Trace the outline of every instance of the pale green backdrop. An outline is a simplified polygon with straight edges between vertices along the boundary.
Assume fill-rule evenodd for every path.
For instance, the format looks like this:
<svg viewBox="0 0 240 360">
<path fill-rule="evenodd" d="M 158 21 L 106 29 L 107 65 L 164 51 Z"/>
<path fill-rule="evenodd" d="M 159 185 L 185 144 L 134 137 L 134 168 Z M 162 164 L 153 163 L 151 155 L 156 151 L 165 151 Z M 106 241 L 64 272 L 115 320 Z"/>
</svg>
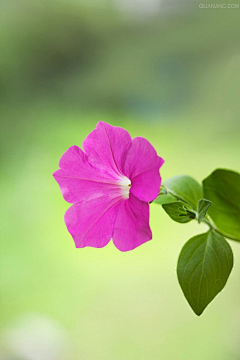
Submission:
<svg viewBox="0 0 240 360">
<path fill-rule="evenodd" d="M 153 240 L 128 253 L 121 253 L 111 243 L 104 249 L 76 249 L 63 221 L 64 214 L 69 205 L 63 199 L 51 174 L 57 169 L 60 156 L 70 145 L 79 145 L 100 119 L 125 128 L 134 136 L 144 136 L 151 142 L 165 162 L 161 172 L 163 179 L 178 174 L 188 174 L 200 181 L 218 166 L 240 171 L 240 117 L 239 88 L 240 74 L 239 9 L 200 9 L 198 2 L 149 2 L 147 7 L 144 1 L 23 1 L 3 0 L 0 5 L 1 15 L 0 31 L 1 43 L 0 73 L 1 85 L 1 279 L 1 325 L 0 358 L 6 360 L 160 360 L 238 360 L 240 356 L 240 244 L 231 242 L 235 258 L 234 268 L 226 287 L 209 306 L 200 318 L 189 307 L 177 282 L 176 263 L 182 245 L 191 236 L 205 230 L 205 226 L 194 222 L 184 225 L 172 222 L 158 205 L 151 204 L 151 224 Z"/>
</svg>

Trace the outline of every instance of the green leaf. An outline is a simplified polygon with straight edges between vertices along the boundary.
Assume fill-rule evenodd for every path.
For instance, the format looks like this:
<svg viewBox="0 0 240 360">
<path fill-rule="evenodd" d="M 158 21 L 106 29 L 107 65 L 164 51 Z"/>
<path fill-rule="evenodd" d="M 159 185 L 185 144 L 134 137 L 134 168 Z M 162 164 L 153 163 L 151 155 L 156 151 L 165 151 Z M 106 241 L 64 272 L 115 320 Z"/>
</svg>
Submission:
<svg viewBox="0 0 240 360">
<path fill-rule="evenodd" d="M 162 205 L 163 208 L 170 217 L 175 221 L 181 223 L 187 223 L 194 219 L 196 216 L 194 212 L 192 212 L 190 207 L 188 207 L 183 203 L 179 201 L 175 201 L 174 203 L 166 204 Z"/>
<path fill-rule="evenodd" d="M 188 203 L 196 209 L 197 209 L 197 204 L 199 199 L 203 198 L 203 193 L 201 185 L 195 180 L 189 176 L 183 175 L 179 175 L 166 180 L 165 180 L 163 184 L 169 193 L 175 196 L 177 196 L 178 199 L 182 201 L 186 201 Z"/>
<path fill-rule="evenodd" d="M 163 186 L 165 185 L 161 185 L 160 191 L 158 196 L 154 201 L 154 203 L 159 204 L 159 205 L 171 203 L 176 201 L 176 198 L 169 194 L 168 195 L 167 189 Z"/>
<path fill-rule="evenodd" d="M 233 254 L 230 246 L 223 236 L 213 231 L 209 231 L 206 233 L 198 235 L 190 239 L 183 247 L 178 260 L 177 271 L 178 279 L 183 292 L 189 304 L 197 315 L 201 315 L 204 310 L 207 306 L 222 289 L 224 288 L 233 266 Z"/>
<path fill-rule="evenodd" d="M 202 223 L 201 222 L 204 218 L 206 215 L 209 208 L 212 204 L 212 202 L 206 199 L 200 199 L 198 202 L 197 213 L 198 211 L 198 223 Z"/>
<path fill-rule="evenodd" d="M 208 213 L 212 219 L 219 230 L 224 233 L 225 237 L 232 237 L 236 240 L 240 241 L 240 174 L 236 172 L 229 170 L 221 169 L 217 169 L 209 176 L 203 181 L 204 197 L 208 198 L 213 203 Z"/>
<path fill-rule="evenodd" d="M 160 194 L 153 202 L 160 205 L 167 204 L 174 202 L 176 202 L 176 198 L 175 198 L 172 196 L 168 194 L 167 195 L 163 194 Z"/>
</svg>

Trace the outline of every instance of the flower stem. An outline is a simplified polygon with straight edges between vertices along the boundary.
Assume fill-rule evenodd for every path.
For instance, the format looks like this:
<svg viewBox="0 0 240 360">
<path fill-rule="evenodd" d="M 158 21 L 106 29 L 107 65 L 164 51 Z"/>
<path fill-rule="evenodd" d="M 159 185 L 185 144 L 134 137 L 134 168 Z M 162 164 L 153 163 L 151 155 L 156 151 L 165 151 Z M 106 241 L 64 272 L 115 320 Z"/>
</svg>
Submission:
<svg viewBox="0 0 240 360">
<path fill-rule="evenodd" d="M 208 225 L 210 229 L 216 232 L 224 237 L 228 238 L 229 239 L 234 241 L 238 241 L 239 243 L 239 240 L 235 239 L 237 238 L 231 237 L 230 236 L 223 233 L 215 227 L 213 223 L 208 219 L 206 217 L 201 221 Z"/>
<path fill-rule="evenodd" d="M 202 221 L 203 222 L 208 225 L 211 230 L 216 232 L 224 237 L 234 241 L 238 241 L 239 243 L 239 240 L 233 237 L 227 235 L 223 233 L 215 227 L 215 226 L 211 220 L 207 215 Z M 175 200 L 179 200 L 189 205 L 193 210 L 196 215 L 196 218 L 194 219 L 198 220 L 198 216 L 197 209 L 189 202 L 184 198 L 180 196 L 174 192 L 169 189 L 165 187 L 164 188 L 166 189 L 167 193 L 168 194 L 175 198 L 177 199 Z"/>
<path fill-rule="evenodd" d="M 170 190 L 167 188 L 166 187 L 167 193 L 167 194 L 171 195 L 171 196 L 176 198 L 176 200 L 179 200 L 187 204 L 195 211 L 196 211 L 196 208 L 189 202 L 184 198 L 183 198 L 174 192 Z"/>
</svg>

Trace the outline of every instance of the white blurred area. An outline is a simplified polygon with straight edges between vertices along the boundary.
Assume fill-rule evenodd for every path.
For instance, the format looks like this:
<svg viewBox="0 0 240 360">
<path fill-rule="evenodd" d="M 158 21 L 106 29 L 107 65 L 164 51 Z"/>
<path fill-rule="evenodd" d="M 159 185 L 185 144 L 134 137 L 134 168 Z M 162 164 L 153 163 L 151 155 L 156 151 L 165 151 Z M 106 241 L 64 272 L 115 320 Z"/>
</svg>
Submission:
<svg viewBox="0 0 240 360">
<path fill-rule="evenodd" d="M 139 13 L 148 14 L 159 12 L 161 8 L 161 4 L 165 1 L 163 0 L 114 0 L 115 7 L 120 10 L 128 12 L 135 14 Z"/>
<path fill-rule="evenodd" d="M 2 331 L 1 341 L 0 360 L 65 360 L 68 358 L 69 350 L 69 342 L 67 333 L 63 327 L 56 321 L 48 317 L 38 314 L 27 314 L 14 321 Z"/>
<path fill-rule="evenodd" d="M 197 4 L 196 0 L 188 1 L 190 0 L 177 0 L 179 1 L 173 0 L 113 0 L 113 4 L 116 10 L 118 10 L 122 12 L 127 13 L 133 17 L 139 18 L 138 17 L 146 19 L 146 16 L 152 16 L 167 12 L 177 12 L 186 11 L 193 8 L 197 9 L 195 5 Z"/>
</svg>

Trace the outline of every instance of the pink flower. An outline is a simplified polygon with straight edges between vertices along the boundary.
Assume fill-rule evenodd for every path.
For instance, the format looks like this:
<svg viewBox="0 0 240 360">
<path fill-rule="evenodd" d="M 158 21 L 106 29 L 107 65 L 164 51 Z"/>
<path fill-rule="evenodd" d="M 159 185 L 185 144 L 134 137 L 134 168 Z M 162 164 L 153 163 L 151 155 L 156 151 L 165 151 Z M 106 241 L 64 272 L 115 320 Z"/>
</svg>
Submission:
<svg viewBox="0 0 240 360">
<path fill-rule="evenodd" d="M 77 248 L 88 246 L 99 248 L 106 246 L 112 238 L 115 246 L 122 251 L 131 250 L 151 239 L 152 235 L 149 225 L 149 202 L 158 197 L 161 181 L 159 170 L 164 161 L 157 154 L 154 148 L 146 139 L 139 137 L 132 139 L 127 131 L 122 128 L 112 126 L 104 122 L 99 122 L 95 130 L 91 132 L 83 142 L 83 151 L 77 146 L 70 147 L 62 156 L 59 163 L 60 169 L 54 172 L 53 176 L 58 183 L 63 196 L 66 201 L 74 204 L 66 211 L 65 220 L 68 231 L 72 236 Z"/>
</svg>

